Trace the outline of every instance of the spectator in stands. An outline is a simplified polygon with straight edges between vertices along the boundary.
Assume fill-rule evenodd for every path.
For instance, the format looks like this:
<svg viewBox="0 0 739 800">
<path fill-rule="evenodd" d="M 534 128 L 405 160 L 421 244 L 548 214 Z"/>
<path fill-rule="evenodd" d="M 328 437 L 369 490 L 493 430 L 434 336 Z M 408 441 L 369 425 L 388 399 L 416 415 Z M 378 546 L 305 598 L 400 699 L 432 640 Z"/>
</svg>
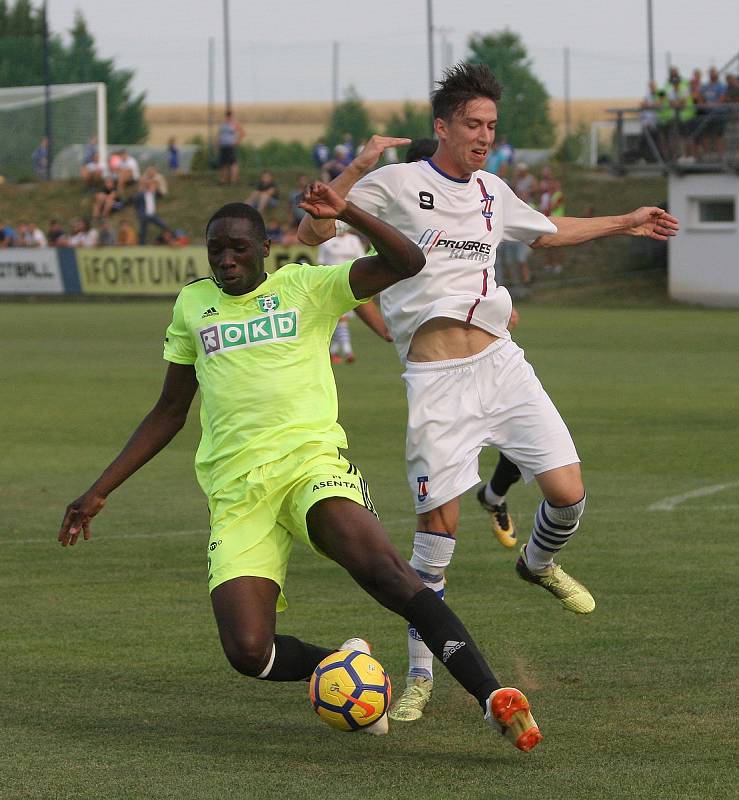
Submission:
<svg viewBox="0 0 739 800">
<path fill-rule="evenodd" d="M 176 143 L 175 137 L 169 137 L 167 148 L 167 162 L 168 170 L 171 175 L 178 175 L 180 172 L 180 151 Z"/>
<path fill-rule="evenodd" d="M 276 218 L 270 218 L 265 223 L 265 238 L 270 239 L 274 245 L 282 243 L 283 231 L 282 227 Z"/>
<path fill-rule="evenodd" d="M 130 221 L 126 219 L 122 219 L 119 223 L 115 243 L 118 246 L 134 246 L 139 244 L 138 234 Z"/>
<path fill-rule="evenodd" d="M 486 165 L 486 170 L 493 173 L 506 180 L 509 178 L 513 167 L 514 153 L 513 149 L 507 141 L 506 136 L 501 136 L 499 140 L 497 138 L 488 157 Z"/>
<path fill-rule="evenodd" d="M 31 158 L 34 171 L 37 177 L 42 180 L 46 180 L 49 161 L 48 138 L 44 136 L 37 147 L 33 152 Z"/>
<path fill-rule="evenodd" d="M 154 165 L 150 165 L 144 172 L 142 177 L 142 181 L 154 181 L 156 185 L 157 197 L 166 197 L 169 192 L 168 180 L 160 173 Z"/>
<path fill-rule="evenodd" d="M 80 218 L 75 218 L 72 222 L 72 232 L 67 241 L 67 246 L 72 247 L 94 247 L 98 245 L 99 239 L 98 231 L 89 224 L 87 220 Z"/>
<path fill-rule="evenodd" d="M 115 181 L 111 176 L 104 179 L 103 187 L 96 194 L 94 199 L 92 215 L 93 220 L 101 220 L 110 216 L 110 214 L 121 209 L 123 206 Z"/>
<path fill-rule="evenodd" d="M 101 223 L 98 229 L 99 236 L 98 245 L 102 247 L 108 247 L 116 245 L 116 234 L 111 225 L 109 219 L 104 219 Z"/>
<path fill-rule="evenodd" d="M 16 236 L 16 232 L 8 222 L 0 223 L 0 248 L 7 248 L 15 246 Z"/>
<path fill-rule="evenodd" d="M 67 239 L 66 232 L 60 222 L 56 219 L 51 219 L 49 225 L 46 236 L 49 246 L 56 247 L 60 247 L 67 246 Z"/>
<path fill-rule="evenodd" d="M 345 159 L 346 155 L 346 151 L 343 145 L 339 144 L 335 146 L 333 158 L 323 165 L 322 176 L 322 180 L 328 183 L 342 173 L 347 164 Z"/>
<path fill-rule="evenodd" d="M 317 141 L 312 150 L 312 156 L 315 166 L 320 170 L 321 170 L 330 157 L 330 153 L 329 149 L 323 141 Z"/>
<path fill-rule="evenodd" d="M 727 76 L 726 92 L 724 102 L 730 104 L 735 104 L 739 103 L 739 75 L 729 73 Z"/>
<path fill-rule="evenodd" d="M 565 216 L 565 199 L 560 182 L 552 177 L 547 179 L 547 183 L 548 195 L 546 212 L 542 208 L 538 209 L 547 216 L 553 218 L 556 226 L 556 218 Z M 544 270 L 559 276 L 563 272 L 564 257 L 563 248 L 547 248 L 548 253 L 545 253 L 545 261 Z"/>
<path fill-rule="evenodd" d="M 690 87 L 690 83 L 682 78 L 677 67 L 671 67 L 669 73 L 668 84 L 665 88 L 673 114 L 677 119 L 677 128 L 679 139 L 679 157 L 683 160 L 695 160 L 695 146 L 691 137 L 694 131 L 694 123 L 696 111 Z"/>
<path fill-rule="evenodd" d="M 536 178 L 529 170 L 528 165 L 524 162 L 519 162 L 516 166 L 516 171 L 513 188 L 517 196 L 524 200 L 535 208 L 535 200 L 538 190 L 538 183 Z M 525 193 L 526 197 L 522 197 Z"/>
<path fill-rule="evenodd" d="M 347 132 L 343 136 L 342 141 L 343 151 L 343 155 L 342 159 L 345 165 L 346 166 L 355 158 L 355 147 L 352 134 Z"/>
<path fill-rule="evenodd" d="M 239 176 L 239 171 L 237 155 L 237 149 L 244 137 L 244 128 L 234 119 L 232 111 L 228 110 L 224 116 L 224 120 L 218 128 L 218 146 L 219 150 L 218 163 L 220 170 L 220 184 L 236 183 Z"/>
<path fill-rule="evenodd" d="M 18 225 L 18 239 L 16 246 L 28 247 L 35 248 L 48 246 L 47 238 L 35 222 L 27 223 L 23 222 Z"/>
<path fill-rule="evenodd" d="M 138 182 L 140 178 L 140 168 L 137 160 L 125 149 L 120 151 L 115 171 L 111 168 L 116 179 L 118 192 L 122 195 L 126 186 Z"/>
<path fill-rule="evenodd" d="M 262 214 L 269 208 L 273 208 L 278 204 L 279 198 L 279 189 L 272 173 L 268 170 L 263 170 L 257 182 L 256 182 L 254 191 L 248 197 L 245 202 L 255 208 Z"/>
<path fill-rule="evenodd" d="M 702 74 L 700 69 L 695 68 L 689 82 L 689 90 L 695 105 L 701 104 Z"/>
<path fill-rule="evenodd" d="M 705 150 L 723 155 L 725 148 L 724 132 L 726 123 L 726 116 L 721 106 L 725 103 L 727 92 L 727 85 L 721 81 L 718 70 L 712 66 L 709 71 L 709 80 L 701 86 L 701 104 L 707 107 L 703 109 L 708 116 L 701 140 L 701 144 Z"/>
<path fill-rule="evenodd" d="M 305 174 L 298 176 L 295 187 L 291 190 L 288 196 L 288 201 L 291 221 L 293 225 L 297 226 L 306 213 L 304 209 L 300 208 L 298 204 L 303 200 L 305 188 L 309 185 L 309 179 Z"/>
<path fill-rule="evenodd" d="M 88 187 L 96 187 L 102 185 L 106 176 L 107 171 L 105 165 L 101 163 L 97 151 L 89 160 L 85 162 L 81 168 L 80 173 L 82 179 Z"/>
<path fill-rule="evenodd" d="M 89 139 L 84 148 L 83 153 L 82 162 L 83 166 L 88 163 L 94 161 L 99 154 L 98 139 L 96 135 L 92 135 Z"/>
<path fill-rule="evenodd" d="M 179 229 L 173 230 L 164 229 L 159 232 L 153 244 L 163 246 L 180 247 L 190 244 L 190 241 L 184 231 Z"/>
<path fill-rule="evenodd" d="M 133 203 L 139 220 L 139 244 L 145 245 L 147 240 L 147 232 L 149 224 L 153 224 L 161 229 L 171 231 L 169 227 L 161 218 L 157 212 L 156 200 L 157 196 L 157 188 L 156 181 L 148 179 L 142 182 L 142 186 L 140 191 L 135 195 Z"/>
</svg>

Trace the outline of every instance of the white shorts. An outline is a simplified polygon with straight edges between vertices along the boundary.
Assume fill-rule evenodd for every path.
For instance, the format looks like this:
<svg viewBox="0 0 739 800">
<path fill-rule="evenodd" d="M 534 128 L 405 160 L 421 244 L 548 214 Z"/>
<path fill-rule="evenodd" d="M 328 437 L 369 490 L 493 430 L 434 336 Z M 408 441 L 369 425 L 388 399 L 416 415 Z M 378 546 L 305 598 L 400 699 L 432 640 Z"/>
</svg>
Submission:
<svg viewBox="0 0 739 800">
<path fill-rule="evenodd" d="M 551 469 L 579 462 L 578 455 L 567 427 L 524 356 L 524 351 L 510 339 L 498 339 L 482 352 L 468 358 L 433 362 L 407 362 L 403 378 L 406 384 L 409 413 L 406 444 L 407 474 L 417 513 L 434 509 L 459 496 L 479 482 L 478 457 L 483 447 L 495 446 L 517 465 L 527 483 L 537 475 Z"/>
</svg>

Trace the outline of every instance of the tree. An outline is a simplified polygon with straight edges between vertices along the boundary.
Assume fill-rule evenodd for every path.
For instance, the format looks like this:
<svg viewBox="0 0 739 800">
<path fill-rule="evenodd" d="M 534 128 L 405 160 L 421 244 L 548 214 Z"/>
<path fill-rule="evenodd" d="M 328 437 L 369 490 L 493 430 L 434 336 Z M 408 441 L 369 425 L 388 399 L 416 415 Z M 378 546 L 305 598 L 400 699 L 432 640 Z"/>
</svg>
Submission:
<svg viewBox="0 0 739 800">
<path fill-rule="evenodd" d="M 414 104 L 405 102 L 402 113 L 393 113 L 388 120 L 385 131 L 386 136 L 405 137 L 412 139 L 427 138 L 433 135 L 431 120 L 431 113 L 429 104 Z"/>
<path fill-rule="evenodd" d="M 357 144 L 368 139 L 373 132 L 371 126 L 368 112 L 354 88 L 350 86 L 346 93 L 346 99 L 335 107 L 331 114 L 327 131 L 325 136 L 327 145 L 331 148 L 344 141 L 344 134 L 351 134 L 353 141 Z"/>
<path fill-rule="evenodd" d="M 489 67 L 504 89 L 498 107 L 499 117 L 497 136 L 506 138 L 515 147 L 543 148 L 552 146 L 555 139 L 554 127 L 549 116 L 548 104 L 549 96 L 543 84 L 533 73 L 526 49 L 517 33 L 507 30 L 497 33 L 472 36 L 468 43 L 471 53 L 469 63 L 484 63 Z"/>
<path fill-rule="evenodd" d="M 116 69 L 112 60 L 98 58 L 94 40 L 81 13 L 77 12 L 70 34 L 71 42 L 66 46 L 59 36 L 51 34 L 49 44 L 51 81 L 55 83 L 99 82 L 106 83 L 108 138 L 111 142 L 131 144 L 144 140 L 148 133 L 144 117 L 144 94 L 133 96 L 129 85 L 133 77 L 133 71 Z M 0 86 L 20 86 L 39 85 L 43 83 L 43 9 L 35 10 L 29 0 L 18 0 L 11 9 L 5 0 L 0 0 Z"/>
</svg>

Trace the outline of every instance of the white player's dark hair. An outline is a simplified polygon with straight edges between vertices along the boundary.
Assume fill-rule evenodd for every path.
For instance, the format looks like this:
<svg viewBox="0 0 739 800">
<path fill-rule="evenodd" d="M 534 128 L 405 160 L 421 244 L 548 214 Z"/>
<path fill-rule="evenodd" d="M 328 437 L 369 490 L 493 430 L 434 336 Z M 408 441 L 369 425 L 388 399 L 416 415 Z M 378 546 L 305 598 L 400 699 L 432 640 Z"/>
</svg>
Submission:
<svg viewBox="0 0 739 800">
<path fill-rule="evenodd" d="M 502 88 L 486 64 L 475 64 L 460 62 L 444 72 L 442 80 L 437 82 L 438 88 L 431 93 L 431 101 L 433 117 L 450 120 L 454 114 L 470 101 L 480 98 L 487 98 L 497 103 L 502 95 Z"/>
</svg>

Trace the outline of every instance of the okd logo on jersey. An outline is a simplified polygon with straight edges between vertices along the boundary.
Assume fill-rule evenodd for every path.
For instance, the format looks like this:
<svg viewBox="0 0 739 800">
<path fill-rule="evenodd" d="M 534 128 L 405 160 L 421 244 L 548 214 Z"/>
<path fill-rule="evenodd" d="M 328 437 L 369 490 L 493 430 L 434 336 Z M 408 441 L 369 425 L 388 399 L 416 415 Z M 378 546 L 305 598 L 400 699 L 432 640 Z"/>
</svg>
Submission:
<svg viewBox="0 0 739 800">
<path fill-rule="evenodd" d="M 226 322 L 199 329 L 200 336 L 206 356 L 273 342 L 297 338 L 298 332 L 298 310 L 289 310 L 284 312 L 240 322 Z"/>
</svg>

